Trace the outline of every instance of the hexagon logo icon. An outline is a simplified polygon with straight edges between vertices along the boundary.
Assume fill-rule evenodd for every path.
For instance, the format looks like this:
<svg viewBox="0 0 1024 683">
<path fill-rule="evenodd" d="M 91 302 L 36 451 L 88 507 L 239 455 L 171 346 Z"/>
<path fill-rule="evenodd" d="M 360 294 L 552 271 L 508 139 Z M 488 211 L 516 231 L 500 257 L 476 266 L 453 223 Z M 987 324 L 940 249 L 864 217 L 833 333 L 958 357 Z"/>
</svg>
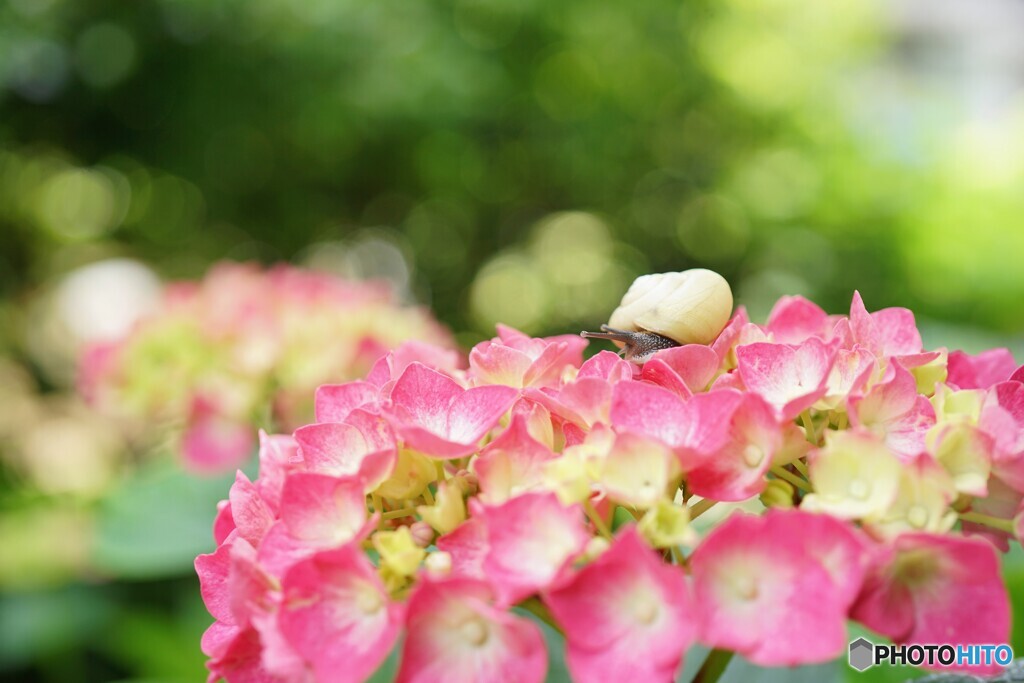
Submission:
<svg viewBox="0 0 1024 683">
<path fill-rule="evenodd" d="M 861 672 L 865 670 L 873 665 L 873 644 L 862 637 L 852 641 L 849 645 L 849 649 L 848 660 L 851 667 Z"/>
</svg>

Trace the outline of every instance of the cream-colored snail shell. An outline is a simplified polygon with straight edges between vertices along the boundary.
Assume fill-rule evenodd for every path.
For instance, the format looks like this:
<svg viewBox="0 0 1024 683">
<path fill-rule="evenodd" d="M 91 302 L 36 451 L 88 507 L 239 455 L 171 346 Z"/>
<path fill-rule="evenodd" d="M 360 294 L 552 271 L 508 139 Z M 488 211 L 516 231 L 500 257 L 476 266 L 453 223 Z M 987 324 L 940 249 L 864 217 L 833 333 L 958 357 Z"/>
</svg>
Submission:
<svg viewBox="0 0 1024 683">
<path fill-rule="evenodd" d="M 733 300 L 731 289 L 727 281 L 716 272 L 705 269 L 692 269 L 687 271 L 644 275 L 635 280 L 610 318 L 608 326 L 626 331 L 651 332 L 664 336 L 680 344 L 708 344 L 714 341 L 729 321 L 732 312 Z"/>
</svg>

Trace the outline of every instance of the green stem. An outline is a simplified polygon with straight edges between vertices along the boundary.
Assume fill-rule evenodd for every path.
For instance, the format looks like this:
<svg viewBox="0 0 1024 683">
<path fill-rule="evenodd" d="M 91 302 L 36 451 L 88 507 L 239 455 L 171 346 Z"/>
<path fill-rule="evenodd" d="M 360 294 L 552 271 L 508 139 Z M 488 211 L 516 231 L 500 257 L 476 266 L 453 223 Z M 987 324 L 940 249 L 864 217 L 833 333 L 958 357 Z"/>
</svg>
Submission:
<svg viewBox="0 0 1024 683">
<path fill-rule="evenodd" d="M 791 473 L 782 466 L 772 467 L 770 471 L 777 477 L 784 480 L 797 487 L 805 491 L 811 491 L 810 484 L 801 478 Z"/>
<path fill-rule="evenodd" d="M 800 474 L 805 479 L 809 480 L 809 472 L 806 464 L 801 460 L 796 460 L 791 463 L 793 466 Z"/>
<path fill-rule="evenodd" d="M 810 410 L 808 407 L 801 415 L 801 420 L 805 429 L 806 437 L 809 442 L 815 445 L 818 443 L 818 438 L 814 427 L 813 420 L 811 416 Z"/>
<path fill-rule="evenodd" d="M 718 681 L 728 666 L 733 656 L 734 652 L 717 649 L 713 649 L 709 654 L 694 678 L 692 683 L 714 683 Z"/>
<path fill-rule="evenodd" d="M 1013 520 L 1004 519 L 976 512 L 963 512 L 959 514 L 960 520 L 972 523 L 981 524 L 1009 534 L 1014 535 L 1015 533 Z"/>
<path fill-rule="evenodd" d="M 387 520 L 400 518 L 410 516 L 416 513 L 416 507 L 408 507 L 406 508 L 398 509 L 382 513 L 381 519 Z"/>
<path fill-rule="evenodd" d="M 591 500 L 587 499 L 584 503 L 584 509 L 588 517 L 593 523 L 601 535 L 607 539 L 612 539 L 612 534 L 607 524 L 595 508 Z"/>
<path fill-rule="evenodd" d="M 551 614 L 547 607 L 535 596 L 533 596 L 521 602 L 518 606 L 532 614 L 559 633 L 564 635 L 564 633 Z"/>
<path fill-rule="evenodd" d="M 692 521 L 717 504 L 717 501 L 707 499 L 703 499 L 689 507 L 690 520 Z"/>
<path fill-rule="evenodd" d="M 374 512 L 383 513 L 383 501 L 380 495 L 376 493 L 372 493 L 371 498 Z M 380 529 L 383 527 L 383 518 L 379 518 L 378 521 L 377 528 Z"/>
</svg>

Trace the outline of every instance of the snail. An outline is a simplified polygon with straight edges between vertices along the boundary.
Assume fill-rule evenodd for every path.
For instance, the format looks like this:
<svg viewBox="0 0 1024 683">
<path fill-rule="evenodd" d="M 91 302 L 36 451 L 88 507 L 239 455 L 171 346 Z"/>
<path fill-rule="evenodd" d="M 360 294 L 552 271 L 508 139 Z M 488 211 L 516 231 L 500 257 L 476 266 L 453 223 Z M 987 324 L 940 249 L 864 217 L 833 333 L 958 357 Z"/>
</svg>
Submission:
<svg viewBox="0 0 1024 683">
<path fill-rule="evenodd" d="M 608 325 L 601 325 L 601 332 L 581 332 L 582 337 L 612 340 L 623 349 L 625 359 L 640 364 L 650 359 L 657 351 L 687 344 L 711 344 L 727 324 L 732 312 L 733 300 L 729 284 L 721 275 L 706 269 L 692 269 L 687 271 L 644 275 L 634 281 L 611 316 Z"/>
</svg>

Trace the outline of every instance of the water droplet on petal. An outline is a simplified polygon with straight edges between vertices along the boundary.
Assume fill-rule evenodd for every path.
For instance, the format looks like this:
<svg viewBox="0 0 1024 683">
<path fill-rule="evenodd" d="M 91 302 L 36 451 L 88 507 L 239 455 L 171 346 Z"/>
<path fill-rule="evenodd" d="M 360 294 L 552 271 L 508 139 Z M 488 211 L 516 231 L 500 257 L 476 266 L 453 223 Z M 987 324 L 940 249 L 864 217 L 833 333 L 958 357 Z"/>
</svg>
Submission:
<svg viewBox="0 0 1024 683">
<path fill-rule="evenodd" d="M 912 506 L 907 514 L 907 521 L 912 527 L 920 529 L 925 527 L 929 518 L 928 510 L 923 506 L 919 505 Z"/>
<path fill-rule="evenodd" d="M 751 468 L 757 468 L 763 461 L 766 453 L 753 444 L 749 444 L 743 450 L 742 455 L 744 462 Z"/>
<path fill-rule="evenodd" d="M 383 607 L 383 600 L 381 594 L 374 588 L 369 586 L 357 593 L 356 602 L 358 608 L 365 614 L 369 615 L 377 612 Z"/>
<path fill-rule="evenodd" d="M 867 483 L 860 479 L 854 479 L 849 483 L 848 490 L 851 497 L 857 500 L 866 500 L 870 493 L 870 487 Z"/>
<path fill-rule="evenodd" d="M 484 645 L 488 639 L 489 635 L 489 630 L 487 624 L 481 619 L 477 617 L 473 617 L 464 622 L 460 627 L 460 631 L 465 640 L 474 646 L 478 647 Z"/>
</svg>

